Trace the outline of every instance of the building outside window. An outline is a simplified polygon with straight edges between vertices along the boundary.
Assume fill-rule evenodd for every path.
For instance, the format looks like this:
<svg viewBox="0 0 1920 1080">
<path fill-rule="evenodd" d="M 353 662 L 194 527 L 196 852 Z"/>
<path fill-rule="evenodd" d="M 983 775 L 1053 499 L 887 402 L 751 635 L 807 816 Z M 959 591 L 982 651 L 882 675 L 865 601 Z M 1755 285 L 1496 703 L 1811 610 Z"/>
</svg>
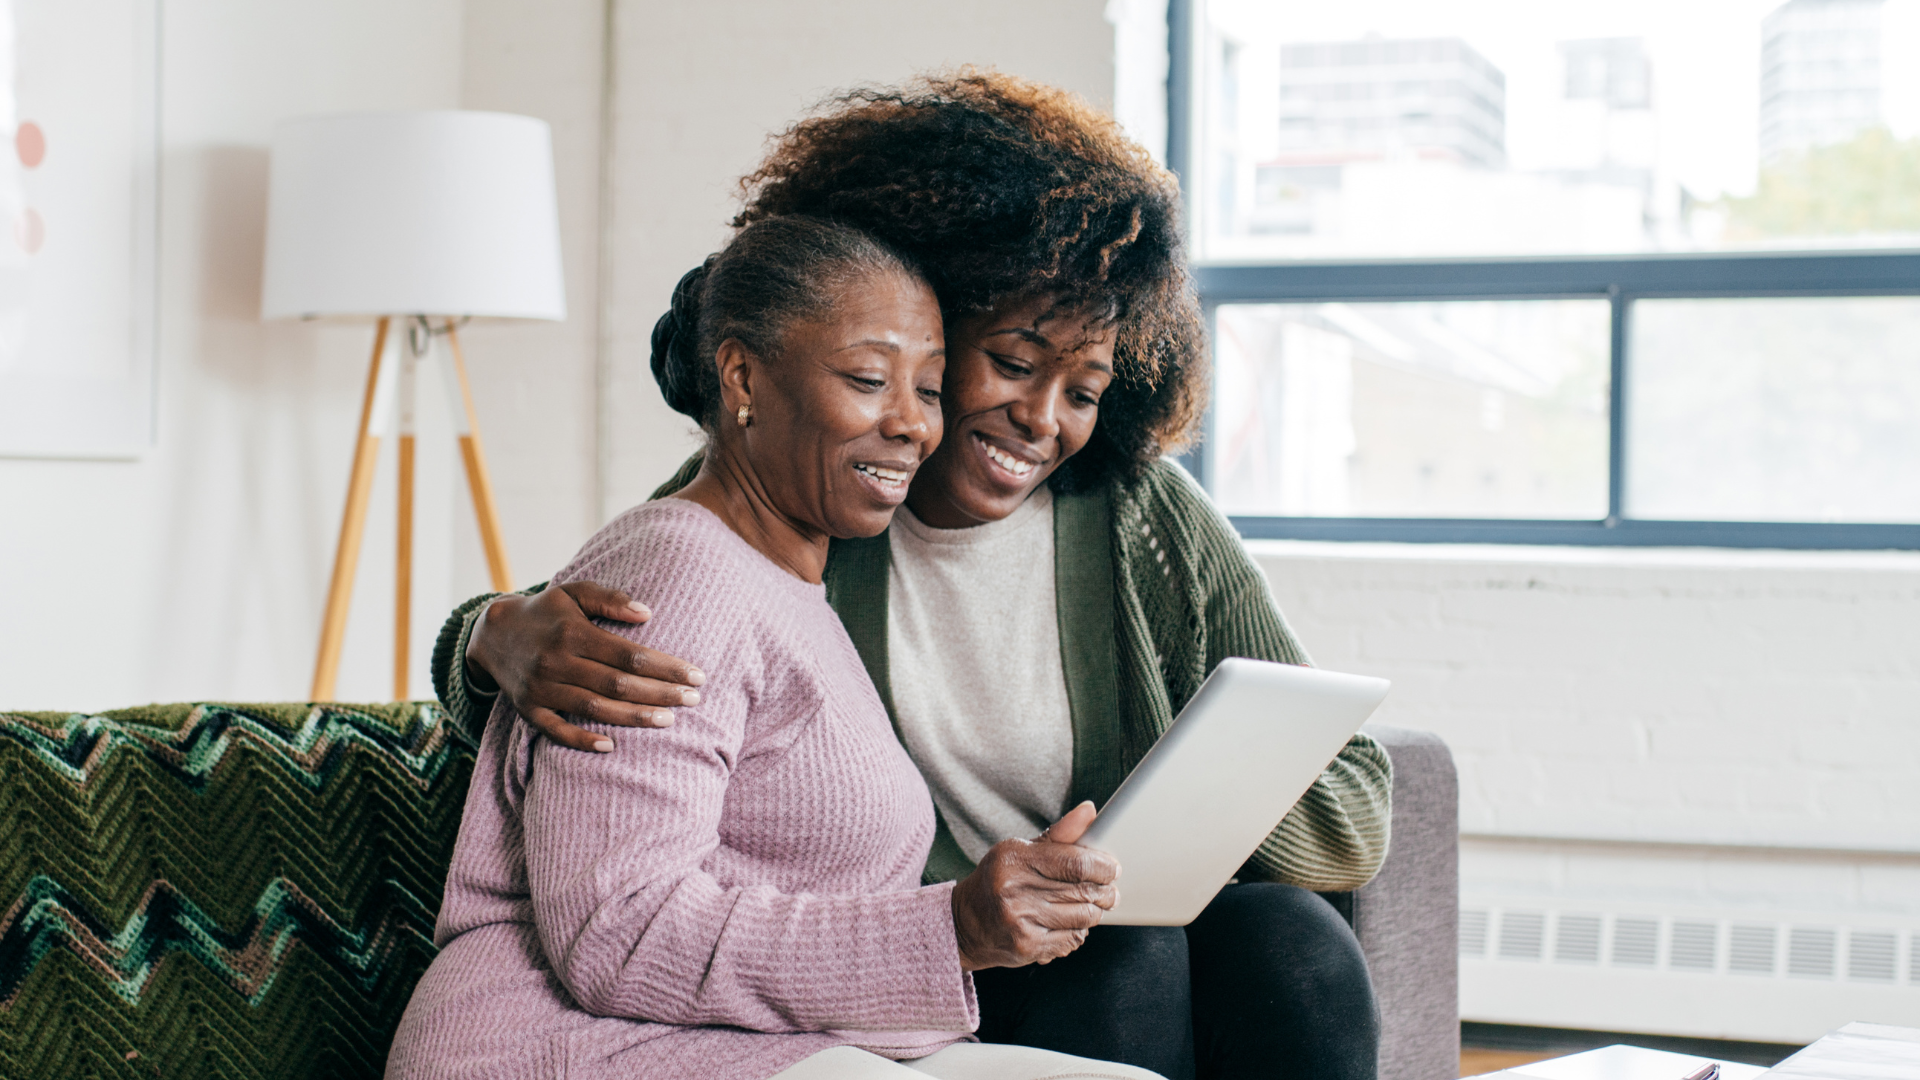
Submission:
<svg viewBox="0 0 1920 1080">
<path fill-rule="evenodd" d="M 1360 0 L 1338 6 L 1292 0 L 1176 0 L 1170 123 L 1191 205 L 1198 282 L 1215 326 L 1217 382 L 1209 441 L 1193 462 L 1216 498 L 1249 536 L 1815 547 L 1920 547 L 1920 3 L 1915 0 L 1626 0 L 1608 5 Z"/>
</svg>

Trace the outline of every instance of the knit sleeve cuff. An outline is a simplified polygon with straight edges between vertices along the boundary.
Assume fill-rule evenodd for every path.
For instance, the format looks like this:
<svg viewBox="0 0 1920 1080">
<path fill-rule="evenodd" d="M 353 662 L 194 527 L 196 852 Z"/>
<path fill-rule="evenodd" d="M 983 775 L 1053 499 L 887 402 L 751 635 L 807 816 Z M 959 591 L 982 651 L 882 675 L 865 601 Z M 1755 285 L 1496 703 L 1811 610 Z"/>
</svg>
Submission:
<svg viewBox="0 0 1920 1080">
<path fill-rule="evenodd" d="M 1368 734 L 1358 732 L 1249 860 L 1242 873 L 1259 880 L 1278 881 L 1321 892 L 1351 891 L 1363 887 L 1376 875 L 1388 852 L 1391 816 L 1392 764 L 1384 748 Z"/>
<path fill-rule="evenodd" d="M 843 964 L 849 981 L 865 983 L 863 990 L 850 994 L 842 1007 L 859 1020 L 850 1026 L 863 1032 L 859 1044 L 881 1053 L 888 1045 L 903 1048 L 924 1044 L 932 1033 L 974 1032 L 981 1018 L 973 977 L 961 967 L 952 913 L 952 881 L 878 898 L 863 942 L 846 951 L 855 955 L 821 960 L 828 964 Z M 873 933 L 877 927 L 888 927 L 887 932 Z M 896 1032 L 891 1039 L 879 1032 Z"/>
</svg>

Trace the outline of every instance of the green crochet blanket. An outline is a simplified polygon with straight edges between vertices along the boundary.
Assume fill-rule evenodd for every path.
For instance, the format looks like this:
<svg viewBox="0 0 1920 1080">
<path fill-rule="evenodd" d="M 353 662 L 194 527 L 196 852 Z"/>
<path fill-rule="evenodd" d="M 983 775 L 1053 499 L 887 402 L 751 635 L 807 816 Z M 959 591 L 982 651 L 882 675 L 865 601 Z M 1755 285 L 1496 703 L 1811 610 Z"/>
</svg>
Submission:
<svg viewBox="0 0 1920 1080">
<path fill-rule="evenodd" d="M 410 992 L 434 953 L 432 934 L 474 757 L 472 740 L 434 704 L 376 706 L 183 704 L 84 714 L 0 713 L 0 1077 L 377 1077 Z"/>
</svg>

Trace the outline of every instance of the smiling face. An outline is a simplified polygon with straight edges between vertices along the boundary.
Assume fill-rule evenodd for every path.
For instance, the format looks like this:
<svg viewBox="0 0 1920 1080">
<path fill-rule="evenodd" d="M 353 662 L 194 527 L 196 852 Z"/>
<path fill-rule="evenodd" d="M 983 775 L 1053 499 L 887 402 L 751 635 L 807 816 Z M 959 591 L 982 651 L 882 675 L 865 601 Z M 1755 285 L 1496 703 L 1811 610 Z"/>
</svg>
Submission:
<svg viewBox="0 0 1920 1080">
<path fill-rule="evenodd" d="M 1054 298 L 1043 296 L 1001 305 L 984 314 L 962 320 L 950 329 L 943 407 L 947 433 L 938 451 L 927 461 L 908 501 L 915 515 L 934 528 L 964 528 L 1005 518 L 1090 439 L 1098 418 L 1100 399 L 1113 379 L 1114 332 L 1109 324 L 1084 312 L 1056 311 Z"/>
<path fill-rule="evenodd" d="M 743 455 L 764 501 L 799 530 L 835 537 L 873 536 L 885 530 L 916 472 L 941 441 L 940 391 L 945 352 L 940 309 L 932 292 L 921 279 L 896 272 L 877 272 L 844 284 L 826 316 L 794 323 L 781 338 L 778 357 L 760 358 L 731 338 L 718 349 L 723 408 L 716 437 Z M 735 418 L 743 403 L 751 408 L 751 424 L 739 428 Z"/>
</svg>

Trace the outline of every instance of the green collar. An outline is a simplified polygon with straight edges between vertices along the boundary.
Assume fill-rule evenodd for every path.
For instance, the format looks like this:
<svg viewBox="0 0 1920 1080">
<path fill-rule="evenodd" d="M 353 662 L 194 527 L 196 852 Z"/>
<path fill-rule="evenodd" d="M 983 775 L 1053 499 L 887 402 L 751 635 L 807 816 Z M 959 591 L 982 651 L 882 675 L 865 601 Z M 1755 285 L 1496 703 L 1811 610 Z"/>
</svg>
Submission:
<svg viewBox="0 0 1920 1080">
<path fill-rule="evenodd" d="M 1055 497 L 1055 586 L 1058 629 L 1074 735 L 1073 773 L 1068 806 L 1090 799 L 1103 805 L 1126 776 L 1121 758 L 1117 652 L 1115 634 L 1114 583 L 1110 498 L 1106 487 L 1094 492 Z"/>
<path fill-rule="evenodd" d="M 1119 741 L 1118 673 L 1115 647 L 1111 512 L 1109 494 L 1105 490 L 1055 498 L 1054 525 L 1056 612 L 1074 736 L 1074 759 L 1069 804 L 1089 799 L 1103 804 L 1125 776 Z M 885 533 L 877 537 L 833 542 L 825 577 L 827 599 L 838 613 L 866 667 L 898 735 L 899 725 L 892 696 L 887 646 L 891 545 Z M 932 883 L 965 877 L 974 867 L 939 817 L 923 880 Z"/>
</svg>

